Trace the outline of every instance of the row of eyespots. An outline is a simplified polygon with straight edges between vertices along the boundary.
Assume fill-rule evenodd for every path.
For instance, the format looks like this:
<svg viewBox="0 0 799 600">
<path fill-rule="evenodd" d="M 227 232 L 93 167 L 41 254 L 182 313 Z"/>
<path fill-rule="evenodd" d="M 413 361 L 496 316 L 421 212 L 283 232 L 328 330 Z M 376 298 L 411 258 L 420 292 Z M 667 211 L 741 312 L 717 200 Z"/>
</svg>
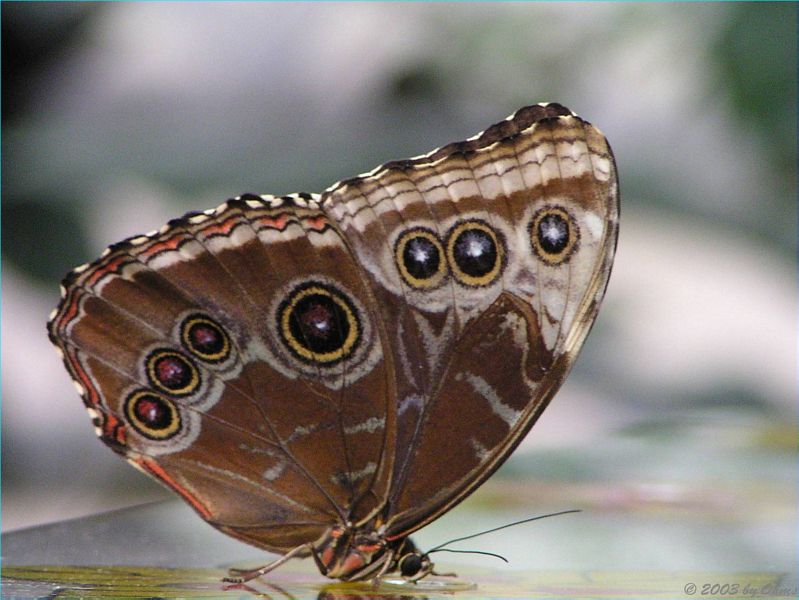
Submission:
<svg viewBox="0 0 799 600">
<path fill-rule="evenodd" d="M 445 243 L 441 242 L 435 232 L 425 227 L 415 227 L 405 232 L 397 239 L 394 249 L 394 257 L 401 276 L 407 284 L 416 289 L 431 289 L 441 285 L 449 270 L 461 284 L 473 287 L 482 287 L 492 284 L 500 275 L 505 262 L 505 243 L 503 237 L 482 220 L 472 219 L 459 222 L 452 227 L 445 237 Z"/>
<path fill-rule="evenodd" d="M 398 237 L 394 249 L 394 258 L 403 280 L 414 289 L 433 289 L 442 283 L 449 269 L 458 282 L 469 287 L 482 287 L 490 285 L 500 276 L 505 263 L 506 251 L 504 237 L 482 220 L 472 219 L 456 223 L 445 236 L 445 243 L 441 242 L 435 232 L 425 227 L 413 227 Z M 545 206 L 534 214 L 529 226 L 529 235 L 532 248 L 536 255 L 549 265 L 556 265 L 566 262 L 577 247 L 579 232 L 575 220 L 564 208 L 556 206 Z"/>
<path fill-rule="evenodd" d="M 127 422 L 142 436 L 155 441 L 163 441 L 175 436 L 181 429 L 181 416 L 174 399 L 188 396 L 198 391 L 202 384 L 201 372 L 193 359 L 212 364 L 223 362 L 231 355 L 231 339 L 220 325 L 207 316 L 196 314 L 185 318 L 181 324 L 179 338 L 186 353 L 168 348 L 155 349 L 145 357 L 145 371 L 151 388 L 143 388 L 133 391 L 125 400 L 123 409 Z"/>
<path fill-rule="evenodd" d="M 363 328 L 358 311 L 351 299 L 335 286 L 312 280 L 303 283 L 293 288 L 277 310 L 277 328 L 282 342 L 295 358 L 307 364 L 314 364 L 322 366 L 332 366 L 352 355 L 361 344 Z"/>
</svg>

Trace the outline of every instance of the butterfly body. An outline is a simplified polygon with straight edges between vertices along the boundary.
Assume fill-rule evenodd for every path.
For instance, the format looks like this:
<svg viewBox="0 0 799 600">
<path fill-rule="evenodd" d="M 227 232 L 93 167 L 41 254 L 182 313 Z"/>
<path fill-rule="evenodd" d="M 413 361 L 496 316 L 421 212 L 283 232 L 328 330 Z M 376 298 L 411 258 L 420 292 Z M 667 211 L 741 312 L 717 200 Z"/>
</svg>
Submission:
<svg viewBox="0 0 799 600">
<path fill-rule="evenodd" d="M 415 547 L 408 538 L 391 541 L 387 541 L 383 533 L 372 525 L 360 530 L 336 526 L 327 531 L 321 543 L 313 549 L 313 554 L 322 573 L 329 577 L 345 580 L 358 580 L 374 578 L 378 573 L 396 571 L 399 560 L 409 554 L 416 555 Z"/>
<path fill-rule="evenodd" d="M 614 159 L 601 132 L 558 104 L 530 106 L 474 137 L 416 158 L 386 164 L 366 174 L 333 185 L 320 195 L 240 196 L 213 210 L 177 218 L 158 231 L 114 244 L 101 258 L 72 272 L 64 281 L 63 297 L 48 326 L 103 441 L 132 464 L 174 490 L 214 527 L 250 544 L 289 556 L 312 555 L 324 575 L 345 580 L 362 579 L 397 570 L 410 577 L 432 571 L 430 559 L 416 550 L 408 536 L 456 505 L 495 471 L 527 433 L 564 380 L 596 315 L 610 272 L 617 231 L 618 195 Z"/>
</svg>

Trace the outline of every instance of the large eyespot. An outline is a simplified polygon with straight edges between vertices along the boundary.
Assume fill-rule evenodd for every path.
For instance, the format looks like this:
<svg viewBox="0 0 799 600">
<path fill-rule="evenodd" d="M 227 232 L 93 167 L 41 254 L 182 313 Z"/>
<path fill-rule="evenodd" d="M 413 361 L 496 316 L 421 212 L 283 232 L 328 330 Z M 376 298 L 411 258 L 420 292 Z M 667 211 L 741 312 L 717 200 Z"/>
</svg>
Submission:
<svg viewBox="0 0 799 600">
<path fill-rule="evenodd" d="M 557 265 L 567 261 L 576 248 L 579 240 L 579 230 L 574 220 L 568 212 L 561 207 L 553 206 L 545 206 L 534 214 L 530 227 L 530 237 L 533 249 L 539 258 L 552 265 Z"/>
<path fill-rule="evenodd" d="M 124 412 L 127 421 L 136 432 L 149 439 L 159 441 L 168 439 L 176 435 L 181 429 L 180 413 L 174 403 L 165 397 L 146 390 L 140 390 L 134 392 L 127 397 L 124 403 Z"/>
<path fill-rule="evenodd" d="M 351 355 L 357 347 L 361 338 L 361 324 L 357 310 L 351 301 L 343 293 L 333 286 L 318 282 L 312 281 L 300 285 L 291 291 L 288 298 L 280 304 L 278 311 L 278 328 L 282 341 L 295 357 L 305 362 L 327 366 L 335 364 Z"/>
<path fill-rule="evenodd" d="M 505 250 L 502 238 L 487 224 L 480 220 L 469 220 L 458 223 L 450 230 L 447 240 L 447 257 L 454 275 L 460 283 L 473 287 L 481 287 L 490 285 L 500 276 L 503 267 L 505 258 Z"/>
<path fill-rule="evenodd" d="M 444 250 L 441 243 L 433 231 L 422 227 L 417 227 L 405 232 L 396 240 L 394 251 L 395 262 L 404 281 L 413 288 L 420 289 L 429 289 L 438 286 L 446 276 L 446 262 L 444 258 Z"/>
<path fill-rule="evenodd" d="M 200 375 L 198 369 L 187 357 L 180 353 L 169 349 L 158 349 L 150 353 L 146 360 L 146 372 L 151 385 L 157 389 L 173 396 L 184 396 L 194 393 L 200 386 Z"/>
<path fill-rule="evenodd" d="M 186 317 L 181 324 L 180 333 L 180 338 L 184 347 L 192 354 L 201 360 L 212 363 L 218 363 L 227 359 L 231 351 L 231 345 L 229 337 L 221 326 L 207 316 L 196 314 Z"/>
</svg>

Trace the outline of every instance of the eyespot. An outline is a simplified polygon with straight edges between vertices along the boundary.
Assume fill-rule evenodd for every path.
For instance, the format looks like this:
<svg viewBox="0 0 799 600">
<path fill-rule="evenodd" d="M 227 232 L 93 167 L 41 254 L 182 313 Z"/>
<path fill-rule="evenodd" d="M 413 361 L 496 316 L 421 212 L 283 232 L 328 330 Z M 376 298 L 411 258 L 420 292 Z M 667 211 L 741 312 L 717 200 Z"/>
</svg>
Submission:
<svg viewBox="0 0 799 600">
<path fill-rule="evenodd" d="M 227 359 L 231 352 L 231 345 L 229 337 L 222 327 L 217 322 L 206 316 L 198 314 L 187 317 L 181 324 L 180 338 L 184 347 L 197 358 L 210 363 L 218 363 Z"/>
<path fill-rule="evenodd" d="M 194 393 L 201 384 L 199 371 L 189 358 L 178 352 L 168 349 L 158 349 L 150 353 L 146 360 L 146 368 L 147 376 L 152 386 L 161 391 L 173 396 L 184 396 Z"/>
<path fill-rule="evenodd" d="M 443 280 L 447 272 L 443 246 L 433 231 L 422 227 L 417 227 L 404 232 L 396 241 L 394 251 L 394 258 L 401 276 L 407 284 L 416 289 L 429 289 L 438 286 Z"/>
<path fill-rule="evenodd" d="M 171 400 L 147 390 L 140 390 L 134 392 L 127 397 L 124 403 L 124 413 L 128 422 L 136 432 L 149 439 L 157 441 L 165 440 L 173 437 L 181 430 L 181 424 L 180 413 L 175 405 Z"/>
<path fill-rule="evenodd" d="M 505 259 L 505 251 L 503 239 L 486 223 L 480 220 L 469 220 L 458 223 L 450 230 L 447 240 L 447 257 L 453 274 L 460 283 L 472 287 L 483 287 L 492 284 L 501 274 Z"/>
<path fill-rule="evenodd" d="M 529 228 L 532 247 L 537 256 L 550 265 L 557 265 L 566 262 L 577 247 L 579 239 L 579 230 L 575 221 L 567 211 L 557 206 L 546 206 L 535 212 Z"/>
<path fill-rule="evenodd" d="M 357 309 L 347 296 L 334 286 L 318 282 L 312 281 L 300 285 L 291 291 L 288 298 L 280 304 L 278 311 L 278 328 L 281 339 L 294 356 L 305 362 L 326 366 L 333 365 L 350 356 L 355 350 L 360 342 L 362 329 Z"/>
</svg>

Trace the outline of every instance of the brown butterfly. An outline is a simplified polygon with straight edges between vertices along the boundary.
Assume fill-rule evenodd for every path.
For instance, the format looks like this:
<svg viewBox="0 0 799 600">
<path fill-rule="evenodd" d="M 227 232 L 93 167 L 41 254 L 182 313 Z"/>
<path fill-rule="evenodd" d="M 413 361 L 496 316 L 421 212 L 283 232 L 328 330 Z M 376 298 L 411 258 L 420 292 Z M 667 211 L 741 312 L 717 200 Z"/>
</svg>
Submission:
<svg viewBox="0 0 799 600">
<path fill-rule="evenodd" d="M 61 303 L 49 321 L 49 333 L 80 391 L 100 438 L 130 463 L 178 493 L 208 523 L 233 537 L 284 556 L 260 570 L 240 573 L 242 581 L 267 572 L 291 557 L 312 555 L 323 575 L 344 580 L 375 578 L 396 570 L 414 581 L 434 570 L 428 555 L 418 552 L 408 536 L 454 507 L 488 478 L 522 440 L 566 377 L 598 311 L 609 276 L 616 243 L 619 203 L 616 170 L 611 148 L 599 130 L 556 103 L 529 106 L 466 141 L 450 144 L 420 157 L 387 163 L 364 175 L 334 184 L 320 195 L 296 194 L 282 197 L 243 195 L 206 212 L 186 214 L 153 233 L 123 240 L 65 278 Z"/>
</svg>

